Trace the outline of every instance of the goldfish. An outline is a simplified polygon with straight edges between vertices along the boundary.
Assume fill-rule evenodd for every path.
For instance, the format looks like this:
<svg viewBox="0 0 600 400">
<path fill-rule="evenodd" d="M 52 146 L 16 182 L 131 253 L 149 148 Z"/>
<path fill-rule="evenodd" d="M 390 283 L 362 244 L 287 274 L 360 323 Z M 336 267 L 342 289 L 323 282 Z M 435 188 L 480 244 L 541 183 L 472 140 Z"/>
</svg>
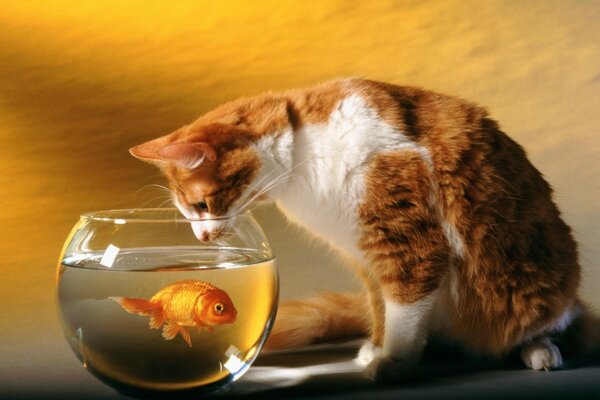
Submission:
<svg viewBox="0 0 600 400">
<path fill-rule="evenodd" d="M 137 298 L 119 297 L 108 297 L 116 302 L 127 312 L 150 317 L 149 326 L 152 330 L 162 328 L 162 337 L 166 340 L 173 340 L 179 333 L 190 348 L 192 345 L 189 328 L 196 328 L 200 331 L 212 332 L 216 326 L 235 323 L 237 311 L 229 295 L 223 290 L 207 282 L 198 280 L 183 280 L 171 284 L 161 289 L 149 300 Z"/>
</svg>

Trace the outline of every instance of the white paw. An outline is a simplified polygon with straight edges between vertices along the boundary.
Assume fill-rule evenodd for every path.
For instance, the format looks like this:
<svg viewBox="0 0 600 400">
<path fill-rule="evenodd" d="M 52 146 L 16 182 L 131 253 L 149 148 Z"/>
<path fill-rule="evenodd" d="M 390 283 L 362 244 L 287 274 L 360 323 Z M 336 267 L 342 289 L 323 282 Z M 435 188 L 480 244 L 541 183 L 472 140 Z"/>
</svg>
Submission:
<svg viewBox="0 0 600 400">
<path fill-rule="evenodd" d="M 371 362 L 365 369 L 366 376 L 372 380 L 382 383 L 401 383 L 412 379 L 416 374 L 416 364 L 414 363 L 403 360 L 390 357 L 377 357 L 371 361 Z"/>
<path fill-rule="evenodd" d="M 524 346 L 521 352 L 521 357 L 526 366 L 535 370 L 544 370 L 548 371 L 560 367 L 562 364 L 562 357 L 559 348 L 546 338 L 542 338 L 530 344 Z"/>
<path fill-rule="evenodd" d="M 380 357 L 382 350 L 382 348 L 373 344 L 373 343 L 367 340 L 361 347 L 356 358 L 354 360 L 355 363 L 362 366 L 366 366 L 370 364 L 375 358 Z"/>
</svg>

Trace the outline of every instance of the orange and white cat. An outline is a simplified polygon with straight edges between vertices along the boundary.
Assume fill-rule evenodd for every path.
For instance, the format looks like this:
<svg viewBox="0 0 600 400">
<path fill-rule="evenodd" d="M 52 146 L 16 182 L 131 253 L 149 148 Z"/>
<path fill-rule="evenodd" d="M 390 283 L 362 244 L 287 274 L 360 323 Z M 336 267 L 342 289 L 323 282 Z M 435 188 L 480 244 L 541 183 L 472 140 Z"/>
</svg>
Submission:
<svg viewBox="0 0 600 400">
<path fill-rule="evenodd" d="M 365 282 L 369 302 L 354 295 L 332 295 L 282 306 L 270 342 L 271 348 L 298 345 L 344 333 L 369 331 L 372 339 L 362 347 L 357 360 L 365 365 L 368 376 L 379 381 L 399 381 L 410 377 L 430 337 L 438 335 L 480 355 L 502 356 L 518 348 L 527 367 L 550 370 L 563 364 L 560 349 L 550 339 L 591 317 L 576 296 L 581 274 L 575 242 L 551 197 L 551 188 L 527 159 L 524 150 L 500 130 L 483 108 L 460 99 L 414 88 L 360 79 L 337 80 L 311 88 L 239 99 L 225 104 L 172 133 L 130 149 L 133 156 L 158 165 L 168 178 L 176 205 L 187 218 L 205 218 L 241 213 L 256 199 L 273 198 L 288 217 L 320 237 L 342 253 Z M 193 225 L 200 240 L 214 240 L 222 230 L 218 221 Z M 597 335 L 597 326 L 587 325 L 587 336 Z"/>
</svg>

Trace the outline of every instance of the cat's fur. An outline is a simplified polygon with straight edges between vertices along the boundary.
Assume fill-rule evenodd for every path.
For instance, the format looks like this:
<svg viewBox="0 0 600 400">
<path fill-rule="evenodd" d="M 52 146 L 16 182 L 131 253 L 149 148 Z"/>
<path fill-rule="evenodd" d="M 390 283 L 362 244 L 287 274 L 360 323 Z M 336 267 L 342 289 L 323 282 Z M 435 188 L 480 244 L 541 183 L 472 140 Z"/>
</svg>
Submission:
<svg viewBox="0 0 600 400">
<path fill-rule="evenodd" d="M 371 339 L 361 350 L 358 359 L 367 365 L 367 373 L 377 380 L 396 381 L 410 375 L 431 335 L 438 334 L 476 353 L 500 356 L 521 347 L 524 362 L 535 370 L 559 367 L 562 361 L 559 349 L 547 338 L 566 329 L 585 313 L 576 295 L 581 276 L 576 244 L 551 197 L 551 188 L 527 159 L 524 150 L 500 130 L 484 109 L 467 101 L 419 89 L 360 79 L 346 79 L 306 89 L 239 99 L 221 106 L 172 133 L 130 149 L 134 156 L 157 164 L 168 177 L 177 207 L 188 217 L 220 216 L 243 211 L 249 201 L 266 196 L 273 198 L 288 217 L 330 243 L 345 255 L 367 286 L 369 302 L 353 296 L 334 295 L 283 306 L 269 343 L 273 347 L 286 347 L 340 335 L 370 331 Z M 206 225 L 195 229 L 199 239 L 210 240 L 218 236 L 219 227 Z"/>
</svg>

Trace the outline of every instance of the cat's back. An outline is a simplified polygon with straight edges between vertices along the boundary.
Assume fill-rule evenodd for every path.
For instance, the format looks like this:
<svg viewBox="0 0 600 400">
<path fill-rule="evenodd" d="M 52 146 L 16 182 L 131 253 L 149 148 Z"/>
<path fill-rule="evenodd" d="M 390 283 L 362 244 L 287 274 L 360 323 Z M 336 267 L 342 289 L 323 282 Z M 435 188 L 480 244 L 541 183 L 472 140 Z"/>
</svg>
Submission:
<svg viewBox="0 0 600 400">
<path fill-rule="evenodd" d="M 424 152 L 445 206 L 450 206 L 453 201 L 463 200 L 461 208 L 474 207 L 473 213 L 482 202 L 489 208 L 493 198 L 510 204 L 530 202 L 551 203 L 552 190 L 541 174 L 529 160 L 523 148 L 500 129 L 499 124 L 490 117 L 486 109 L 471 101 L 411 86 L 400 86 L 381 82 L 357 79 L 338 82 L 340 86 L 350 88 L 348 92 L 364 98 L 367 105 L 374 110 L 382 121 L 394 128 L 393 132 L 409 139 Z"/>
<path fill-rule="evenodd" d="M 368 115 L 372 120 L 366 122 L 375 127 L 387 126 L 392 140 L 397 139 L 403 142 L 409 141 L 427 151 L 430 155 L 432 168 L 442 170 L 454 170 L 464 165 L 468 155 L 478 151 L 482 153 L 496 153 L 507 152 L 512 157 L 527 160 L 522 148 L 500 130 L 496 122 L 491 119 L 486 109 L 474 102 L 457 97 L 413 86 L 406 86 L 358 78 L 349 78 L 331 81 L 306 89 L 288 91 L 281 96 L 292 104 L 287 110 L 293 114 L 292 118 L 298 126 L 314 124 L 329 124 L 343 113 L 346 119 L 357 118 L 351 114 Z M 363 134 L 374 135 L 369 130 L 363 129 Z"/>
</svg>

